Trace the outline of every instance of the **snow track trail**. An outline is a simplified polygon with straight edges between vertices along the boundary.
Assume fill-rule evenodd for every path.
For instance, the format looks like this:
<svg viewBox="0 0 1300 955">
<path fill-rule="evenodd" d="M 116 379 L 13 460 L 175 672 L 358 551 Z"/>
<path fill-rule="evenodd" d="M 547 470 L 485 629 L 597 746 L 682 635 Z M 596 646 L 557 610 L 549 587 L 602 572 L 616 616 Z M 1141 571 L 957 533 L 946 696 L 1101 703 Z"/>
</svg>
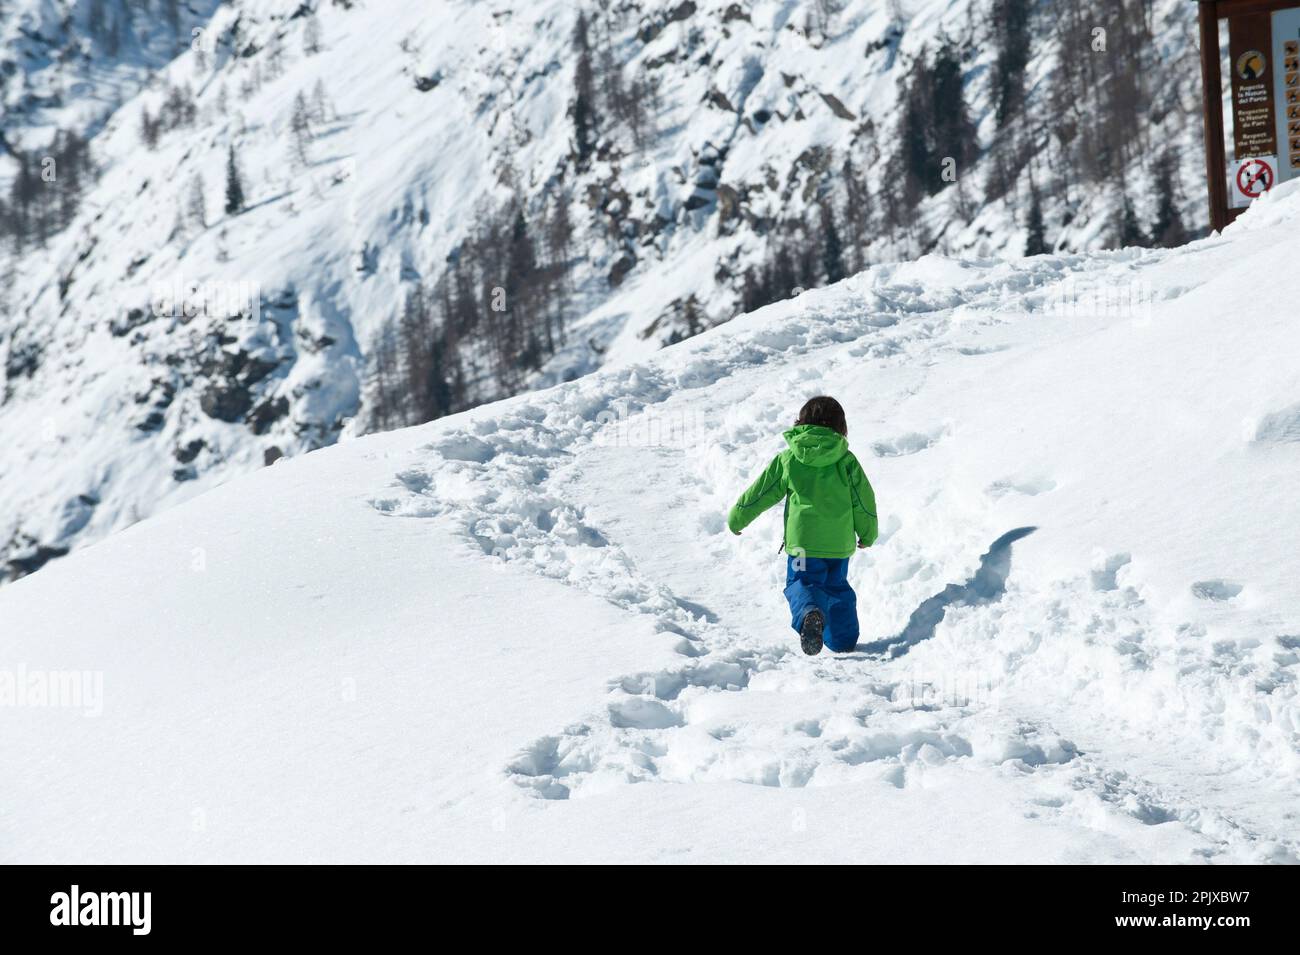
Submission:
<svg viewBox="0 0 1300 955">
<path fill-rule="evenodd" d="M 961 262 L 937 257 L 881 268 L 750 314 L 645 359 L 416 427 L 347 441 L 228 482 L 0 589 L 0 679 L 89 674 L 94 698 L 4 707 L 0 754 L 0 861 L 31 863 L 435 862 L 1215 863 L 1300 861 L 1300 593 L 1295 589 L 1300 351 L 1292 306 L 1300 187 L 1283 186 L 1218 237 L 1175 250 Z M 877 492 L 881 538 L 849 562 L 862 632 L 855 652 L 804 657 L 787 619 L 780 507 L 731 536 L 724 517 L 738 494 L 783 446 L 781 435 L 807 396 L 834 394 L 848 413 L 848 440 Z"/>
<path fill-rule="evenodd" d="M 503 771 L 523 792 L 550 801 L 600 796 L 633 782 L 737 783 L 786 788 L 855 786 L 868 806 L 874 786 L 918 790 L 982 775 L 1012 781 L 1023 817 L 1114 834 L 1155 826 L 1180 861 L 1300 861 L 1292 817 L 1269 801 L 1233 805 L 1233 784 L 1284 792 L 1296 765 L 1295 655 L 1280 636 L 1271 679 L 1287 691 L 1261 703 L 1248 682 L 1222 680 L 1268 664 L 1241 643 L 1208 640 L 1205 623 L 1166 620 L 1147 603 L 1130 553 L 1096 548 L 1068 574 L 1033 566 L 1075 515 L 1051 504 L 1081 478 L 1049 454 L 1016 454 L 1020 364 L 1028 347 L 1052 356 L 1035 374 L 1061 374 L 1053 361 L 1075 362 L 1081 335 L 1132 334 L 1151 318 L 1054 316 L 1049 308 L 1062 282 L 1147 282 L 1165 255 L 1123 255 L 1043 258 L 1013 265 L 933 260 L 874 270 L 829 292 L 807 293 L 775 321 L 737 324 L 666 353 L 673 359 L 616 369 L 545 393 L 481 409 L 428 445 L 425 457 L 371 503 L 384 514 L 449 519 L 492 559 L 511 561 L 654 619 L 655 629 L 677 635 L 680 665 L 612 677 L 606 697 L 554 732 L 524 744 Z M 802 398 L 822 391 L 848 398 L 851 442 L 878 490 L 882 518 L 880 542 L 851 564 L 864 632 L 855 653 L 805 658 L 786 622 L 778 508 L 735 539 L 725 529 L 726 508 L 772 455 Z M 1231 601 L 1240 593 L 1213 579 L 1190 585 L 1191 608 Z M 971 404 L 992 415 L 1007 409 L 1003 427 L 965 413 L 966 394 L 983 391 Z M 1205 273 L 1195 268 L 1164 288 L 1191 295 Z M 962 458 L 972 441 L 984 446 L 976 463 Z M 1212 240 L 1188 255 L 1222 255 Z"/>
</svg>

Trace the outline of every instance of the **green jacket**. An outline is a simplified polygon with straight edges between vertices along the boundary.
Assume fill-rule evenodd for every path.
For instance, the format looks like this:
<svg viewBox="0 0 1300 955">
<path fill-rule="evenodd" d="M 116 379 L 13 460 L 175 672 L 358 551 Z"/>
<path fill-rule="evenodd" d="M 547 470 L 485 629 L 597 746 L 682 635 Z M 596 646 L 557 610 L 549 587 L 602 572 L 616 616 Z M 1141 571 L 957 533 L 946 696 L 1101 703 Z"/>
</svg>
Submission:
<svg viewBox="0 0 1300 955">
<path fill-rule="evenodd" d="M 728 515 L 728 528 L 738 534 L 765 510 L 785 499 L 784 543 L 789 554 L 820 558 L 845 558 L 854 554 L 855 540 L 868 547 L 877 540 L 878 528 L 874 492 L 855 456 L 848 449 L 846 438 L 829 428 L 803 424 L 786 431 L 783 436 L 790 447 L 777 455 L 753 484 L 741 496 Z"/>
</svg>

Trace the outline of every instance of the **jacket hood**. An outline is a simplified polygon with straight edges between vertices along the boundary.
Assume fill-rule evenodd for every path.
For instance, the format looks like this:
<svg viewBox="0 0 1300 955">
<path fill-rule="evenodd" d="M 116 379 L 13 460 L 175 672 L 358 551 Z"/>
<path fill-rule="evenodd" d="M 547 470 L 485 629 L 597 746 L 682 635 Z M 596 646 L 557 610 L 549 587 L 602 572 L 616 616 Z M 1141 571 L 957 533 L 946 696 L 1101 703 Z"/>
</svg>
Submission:
<svg viewBox="0 0 1300 955">
<path fill-rule="evenodd" d="M 827 467 L 835 464 L 848 451 L 847 438 L 831 429 L 815 425 L 800 425 L 786 431 L 783 435 L 795 458 L 803 464 L 810 467 Z"/>
</svg>

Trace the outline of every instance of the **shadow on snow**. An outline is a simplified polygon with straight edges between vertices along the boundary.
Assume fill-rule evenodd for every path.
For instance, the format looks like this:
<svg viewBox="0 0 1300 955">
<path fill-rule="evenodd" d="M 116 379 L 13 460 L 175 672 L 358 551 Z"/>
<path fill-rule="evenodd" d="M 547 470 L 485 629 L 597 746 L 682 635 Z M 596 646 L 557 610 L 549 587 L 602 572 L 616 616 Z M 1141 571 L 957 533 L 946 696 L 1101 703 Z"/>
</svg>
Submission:
<svg viewBox="0 0 1300 955">
<path fill-rule="evenodd" d="M 940 592 L 922 602 L 912 613 L 904 629 L 897 635 L 855 647 L 857 652 L 886 655 L 893 658 L 903 655 L 915 645 L 934 636 L 937 627 L 944 618 L 947 608 L 954 606 L 977 606 L 998 601 L 1005 592 L 1007 579 L 1010 573 L 1012 544 L 1034 532 L 1036 527 L 1028 526 L 1014 529 L 1000 536 L 981 557 L 979 567 L 973 576 L 961 584 L 949 584 Z"/>
</svg>

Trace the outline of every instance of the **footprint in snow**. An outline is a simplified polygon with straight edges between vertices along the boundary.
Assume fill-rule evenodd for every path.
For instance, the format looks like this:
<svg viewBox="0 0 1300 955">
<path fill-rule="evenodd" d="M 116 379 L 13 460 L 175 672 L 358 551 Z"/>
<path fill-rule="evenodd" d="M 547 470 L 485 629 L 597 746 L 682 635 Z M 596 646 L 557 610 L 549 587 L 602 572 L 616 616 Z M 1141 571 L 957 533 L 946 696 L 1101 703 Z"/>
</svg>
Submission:
<svg viewBox="0 0 1300 955">
<path fill-rule="evenodd" d="M 1009 477 L 995 481 L 986 488 L 986 494 L 995 499 L 1013 493 L 1029 496 L 1036 496 L 1054 490 L 1057 486 L 1056 481 L 1044 476 L 1032 476 L 1023 478 Z"/>
<path fill-rule="evenodd" d="M 700 531 L 706 536 L 721 535 L 726 529 L 725 517 L 721 512 L 707 511 L 698 516 L 697 525 Z"/>
<path fill-rule="evenodd" d="M 485 463 L 496 456 L 497 450 L 493 445 L 475 436 L 464 433 L 454 433 L 428 447 L 442 455 L 446 459 L 481 463 Z"/>
<path fill-rule="evenodd" d="M 912 455 L 931 448 L 945 436 L 948 430 L 946 426 L 926 432 L 909 432 L 887 439 L 875 442 L 871 446 L 873 453 L 878 457 L 895 457 Z"/>
<path fill-rule="evenodd" d="M 1256 443 L 1277 444 L 1300 442 L 1300 402 L 1289 407 L 1265 415 L 1253 428 L 1253 439 Z"/>
<path fill-rule="evenodd" d="M 791 728 L 793 732 L 796 732 L 812 738 L 818 738 L 822 735 L 823 725 L 821 720 L 809 719 L 796 722 Z"/>
<path fill-rule="evenodd" d="M 659 701 L 637 697 L 633 697 L 609 705 L 609 717 L 611 726 L 618 728 L 649 729 L 663 729 L 682 725 L 682 717 L 677 713 Z"/>
<path fill-rule="evenodd" d="M 1199 599 L 1215 602 L 1223 602 L 1231 600 L 1240 595 L 1243 589 L 1241 585 L 1218 579 L 1210 580 L 1198 581 L 1192 585 L 1192 593 Z"/>
<path fill-rule="evenodd" d="M 1127 551 L 1110 555 L 1101 554 L 1095 561 L 1090 573 L 1093 590 L 1106 592 L 1119 590 L 1117 576 L 1122 568 L 1131 563 L 1131 556 Z"/>
</svg>

